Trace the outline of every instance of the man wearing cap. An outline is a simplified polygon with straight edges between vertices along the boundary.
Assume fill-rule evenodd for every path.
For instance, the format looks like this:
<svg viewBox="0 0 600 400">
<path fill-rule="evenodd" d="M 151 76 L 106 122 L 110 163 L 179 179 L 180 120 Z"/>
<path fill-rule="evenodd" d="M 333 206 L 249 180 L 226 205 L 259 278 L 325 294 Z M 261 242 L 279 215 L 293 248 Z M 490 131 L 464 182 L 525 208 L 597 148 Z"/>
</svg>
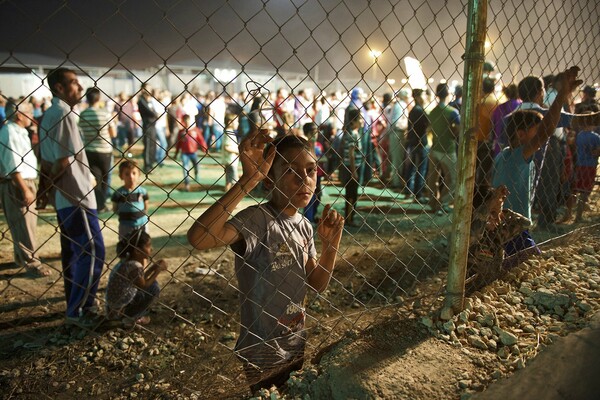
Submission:
<svg viewBox="0 0 600 400">
<path fill-rule="evenodd" d="M 588 85 L 584 87 L 582 91 L 583 95 L 581 102 L 575 105 L 575 114 L 582 114 L 585 110 L 589 110 L 590 105 L 597 105 L 596 94 L 597 90 L 593 87 Z"/>
<path fill-rule="evenodd" d="M 18 267 L 23 268 L 37 276 L 49 275 L 49 271 L 43 268 L 40 261 L 35 254 L 37 249 L 36 238 L 37 213 L 35 209 L 35 201 L 37 190 L 36 180 L 38 176 L 37 169 L 37 160 L 33 151 L 27 129 L 33 121 L 33 109 L 32 104 L 24 100 L 19 104 L 12 100 L 8 100 L 6 107 L 6 113 L 8 120 L 0 130 L 0 197 L 3 209 L 12 237 L 14 252 L 14 260 Z"/>
</svg>

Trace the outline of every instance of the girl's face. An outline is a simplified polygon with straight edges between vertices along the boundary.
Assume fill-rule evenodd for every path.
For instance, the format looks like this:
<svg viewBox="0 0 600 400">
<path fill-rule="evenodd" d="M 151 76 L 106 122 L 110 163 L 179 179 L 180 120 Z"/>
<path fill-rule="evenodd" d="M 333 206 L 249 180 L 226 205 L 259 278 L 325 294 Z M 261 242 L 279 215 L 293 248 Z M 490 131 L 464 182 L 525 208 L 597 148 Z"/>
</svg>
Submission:
<svg viewBox="0 0 600 400">
<path fill-rule="evenodd" d="M 289 212 L 289 215 L 293 215 L 300 208 L 306 207 L 309 203 L 315 191 L 317 178 L 317 163 L 313 154 L 305 149 L 297 148 L 292 148 L 284 151 L 277 159 L 272 168 L 272 172 L 269 177 L 273 181 L 272 200 L 279 209 Z"/>
<path fill-rule="evenodd" d="M 139 245 L 135 248 L 135 252 L 140 258 L 144 258 L 145 259 L 150 258 L 153 252 L 153 249 L 151 240 L 150 240 L 146 243 L 144 243 Z"/>
</svg>

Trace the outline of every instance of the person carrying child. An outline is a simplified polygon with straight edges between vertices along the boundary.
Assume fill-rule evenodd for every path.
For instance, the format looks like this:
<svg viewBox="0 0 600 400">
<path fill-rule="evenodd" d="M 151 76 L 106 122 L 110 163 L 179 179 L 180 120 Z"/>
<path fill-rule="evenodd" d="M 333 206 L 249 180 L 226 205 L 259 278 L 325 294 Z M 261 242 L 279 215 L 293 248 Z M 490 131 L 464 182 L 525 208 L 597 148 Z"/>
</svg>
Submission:
<svg viewBox="0 0 600 400">
<path fill-rule="evenodd" d="M 266 130 L 255 130 L 240 143 L 240 156 L 243 173 L 237 183 L 198 218 L 187 233 L 188 241 L 197 249 L 206 249 L 229 245 L 236 255 L 235 269 L 240 291 L 241 313 L 240 335 L 235 347 L 236 354 L 242 360 L 249 385 L 253 392 L 261 388 L 284 384 L 291 372 L 302 367 L 306 337 L 305 324 L 306 314 L 304 306 L 308 288 L 320 293 L 327 287 L 333 271 L 345 220 L 329 205 L 325 205 L 317 232 L 322 244 L 322 253 L 318 259 L 313 237 L 313 226 L 297 210 L 307 206 L 315 191 L 317 171 L 317 161 L 309 142 L 295 135 L 287 135 L 273 142 Z M 232 217 L 235 208 L 261 181 L 271 194 L 268 202 L 248 207 Z"/>
<path fill-rule="evenodd" d="M 160 288 L 156 280 L 160 273 L 167 270 L 167 264 L 165 260 L 161 259 L 151 264 L 152 245 L 150 236 L 143 229 L 139 228 L 134 230 L 124 239 L 117 244 L 117 253 L 121 259 L 110 273 L 106 291 L 106 315 L 108 320 L 122 319 L 127 325 L 134 323 L 143 325 L 150 322 L 150 318 L 145 315 L 149 307 L 159 296 Z"/>
<path fill-rule="evenodd" d="M 126 159 L 119 164 L 119 176 L 123 181 L 124 184 L 113 193 L 112 197 L 113 211 L 119 216 L 119 235 L 120 241 L 127 237 L 135 229 L 143 228 L 147 231 L 147 225 L 149 220 L 147 215 L 149 198 L 147 190 L 138 184 L 140 174 L 140 170 L 137 164 L 134 160 Z"/>
</svg>

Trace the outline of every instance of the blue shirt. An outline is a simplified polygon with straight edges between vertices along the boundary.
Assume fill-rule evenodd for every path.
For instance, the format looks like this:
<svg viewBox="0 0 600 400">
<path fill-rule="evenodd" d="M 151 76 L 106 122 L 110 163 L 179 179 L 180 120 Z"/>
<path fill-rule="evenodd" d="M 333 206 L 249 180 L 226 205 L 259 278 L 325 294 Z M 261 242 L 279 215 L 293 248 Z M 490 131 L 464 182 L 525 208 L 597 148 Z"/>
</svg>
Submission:
<svg viewBox="0 0 600 400">
<path fill-rule="evenodd" d="M 122 225 L 133 228 L 137 228 L 145 225 L 148 221 L 148 217 L 144 210 L 144 202 L 148 200 L 149 198 L 147 190 L 140 186 L 131 191 L 123 187 L 121 187 L 114 192 L 111 198 L 112 202 L 117 203 L 117 213 L 119 217 L 119 223 Z"/>
<path fill-rule="evenodd" d="M 580 131 L 576 137 L 576 151 L 577 157 L 576 162 L 576 166 L 589 167 L 596 167 L 598 164 L 598 156 L 593 155 L 592 152 L 596 149 L 600 148 L 600 136 L 598 133 L 591 131 Z"/>
<path fill-rule="evenodd" d="M 502 150 L 496 157 L 494 162 L 495 170 L 492 182 L 492 186 L 506 185 L 510 193 L 505 202 L 505 208 L 509 209 L 525 216 L 531 220 L 531 201 L 534 178 L 534 169 L 533 156 L 526 160 L 523 158 L 523 146 L 519 146 L 518 148 L 514 149 L 508 147 Z"/>
</svg>

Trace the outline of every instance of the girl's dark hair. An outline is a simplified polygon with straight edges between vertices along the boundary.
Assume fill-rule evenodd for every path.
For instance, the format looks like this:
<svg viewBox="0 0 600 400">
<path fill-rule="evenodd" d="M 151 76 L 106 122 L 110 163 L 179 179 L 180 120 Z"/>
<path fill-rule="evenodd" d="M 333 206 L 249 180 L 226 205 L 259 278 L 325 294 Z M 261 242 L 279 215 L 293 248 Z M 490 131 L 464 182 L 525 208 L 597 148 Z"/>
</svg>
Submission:
<svg viewBox="0 0 600 400">
<path fill-rule="evenodd" d="M 303 138 L 299 136 L 291 134 L 289 134 L 282 136 L 278 137 L 272 142 L 267 145 L 265 149 L 265 155 L 271 147 L 275 147 L 276 153 L 277 153 L 275 157 L 276 159 L 281 156 L 281 153 L 289 149 L 304 149 L 310 151 L 314 150 L 311 147 L 310 142 Z"/>
<path fill-rule="evenodd" d="M 151 239 L 150 235 L 145 231 L 144 226 L 133 230 L 130 234 L 118 242 L 116 248 L 118 258 L 124 258 L 131 254 L 135 249 L 139 249 L 143 246 L 149 243 Z"/>
<path fill-rule="evenodd" d="M 275 147 L 276 154 L 271 167 L 271 172 L 278 159 L 282 157 L 282 153 L 290 149 L 298 149 L 305 150 L 312 153 L 314 150 L 311 146 L 310 142 L 303 138 L 295 135 L 290 134 L 288 135 L 280 136 L 266 146 L 264 154 L 266 155 L 271 147 Z"/>
</svg>

